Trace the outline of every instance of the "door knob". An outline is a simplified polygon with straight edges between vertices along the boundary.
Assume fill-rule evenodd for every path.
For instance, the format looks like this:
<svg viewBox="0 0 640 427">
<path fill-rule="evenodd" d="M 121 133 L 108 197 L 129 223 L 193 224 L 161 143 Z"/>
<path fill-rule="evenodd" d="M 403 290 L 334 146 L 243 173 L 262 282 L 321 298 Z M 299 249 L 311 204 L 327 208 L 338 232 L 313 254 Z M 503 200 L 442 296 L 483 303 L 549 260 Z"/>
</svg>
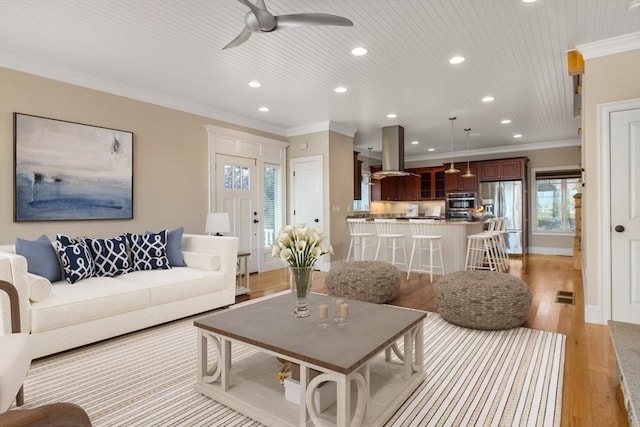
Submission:
<svg viewBox="0 0 640 427">
<path fill-rule="evenodd" d="M 319 221 L 319 219 L 317 218 L 313 220 L 315 221 L 313 222 L 318 223 Z"/>
<path fill-rule="evenodd" d="M 616 232 L 623 232 L 625 231 L 625 227 L 621 225 L 616 225 L 618 226 L 614 226 L 616 227 L 614 228 Z"/>
<path fill-rule="evenodd" d="M 259 220 L 255 219 L 254 218 L 253 223 L 259 223 Z"/>
</svg>

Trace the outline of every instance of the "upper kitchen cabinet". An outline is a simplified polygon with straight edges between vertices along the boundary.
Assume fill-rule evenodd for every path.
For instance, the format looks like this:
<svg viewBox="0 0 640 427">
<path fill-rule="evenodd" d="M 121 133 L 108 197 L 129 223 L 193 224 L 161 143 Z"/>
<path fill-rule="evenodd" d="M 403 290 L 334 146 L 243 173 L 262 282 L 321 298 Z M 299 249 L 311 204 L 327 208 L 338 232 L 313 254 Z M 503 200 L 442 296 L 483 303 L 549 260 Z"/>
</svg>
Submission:
<svg viewBox="0 0 640 427">
<path fill-rule="evenodd" d="M 418 174 L 401 177 L 397 177 L 397 200 L 404 201 L 415 201 L 420 200 L 421 186 L 421 178 Z M 407 172 L 416 173 L 410 170 L 406 170 Z"/>
<path fill-rule="evenodd" d="M 362 196 L 361 195 L 362 171 L 362 167 L 363 161 L 359 160 L 358 159 L 359 152 L 353 151 L 354 181 L 354 200 L 361 200 Z"/>
<path fill-rule="evenodd" d="M 529 158 L 523 157 L 521 158 L 514 158 L 495 160 L 483 162 L 480 163 L 480 181 L 522 180 L 526 180 L 526 166 Z"/>
<path fill-rule="evenodd" d="M 414 182 L 419 181 L 419 189 L 418 200 L 445 200 L 445 180 L 444 167 L 430 167 L 426 168 L 409 169 L 406 171 L 419 175 L 419 178 L 414 177 Z"/>
<path fill-rule="evenodd" d="M 398 201 L 398 177 L 387 177 L 380 179 L 372 179 L 371 200 L 374 201 Z M 371 171 L 372 175 L 381 170 L 381 166 L 371 166 Z"/>
<path fill-rule="evenodd" d="M 463 176 L 467 169 L 467 162 L 455 164 L 456 169 L 460 170 L 460 173 L 452 174 L 444 174 L 445 186 L 445 193 L 460 192 L 477 192 L 479 187 L 478 182 L 478 164 L 475 162 L 469 162 L 469 168 L 475 176 L 471 177 L 465 177 Z"/>
</svg>

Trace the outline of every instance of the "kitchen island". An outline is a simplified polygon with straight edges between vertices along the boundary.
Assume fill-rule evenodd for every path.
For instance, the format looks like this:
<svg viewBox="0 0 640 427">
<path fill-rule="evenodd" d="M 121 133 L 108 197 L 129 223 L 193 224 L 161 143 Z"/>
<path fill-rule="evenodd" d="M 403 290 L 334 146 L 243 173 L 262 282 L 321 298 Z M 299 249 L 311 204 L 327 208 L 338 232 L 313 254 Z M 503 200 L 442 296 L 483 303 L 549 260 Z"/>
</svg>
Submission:
<svg viewBox="0 0 640 427">
<path fill-rule="evenodd" d="M 458 221 L 436 220 L 432 225 L 432 234 L 441 236 L 442 249 L 444 262 L 444 268 L 445 274 L 457 271 L 464 270 L 468 235 L 478 233 L 483 230 L 483 223 L 479 221 L 467 222 L 469 221 Z M 405 235 L 404 241 L 407 257 L 406 261 L 403 259 L 402 250 L 398 250 L 396 254 L 396 266 L 403 271 L 407 271 L 408 258 L 410 257 L 413 241 L 411 229 L 408 218 L 397 219 L 394 232 Z M 374 243 L 373 247 L 367 247 L 364 258 L 366 260 L 373 260 L 375 256 L 375 251 L 377 244 L 377 240 L 374 236 Z M 391 262 L 391 250 L 387 253 L 381 246 L 378 260 L 383 261 Z M 366 232 L 376 233 L 373 217 L 367 221 L 365 228 Z M 417 266 L 418 251 L 416 247 L 416 251 L 413 264 Z M 360 257 L 360 248 L 356 246 L 355 251 L 356 257 Z"/>
</svg>

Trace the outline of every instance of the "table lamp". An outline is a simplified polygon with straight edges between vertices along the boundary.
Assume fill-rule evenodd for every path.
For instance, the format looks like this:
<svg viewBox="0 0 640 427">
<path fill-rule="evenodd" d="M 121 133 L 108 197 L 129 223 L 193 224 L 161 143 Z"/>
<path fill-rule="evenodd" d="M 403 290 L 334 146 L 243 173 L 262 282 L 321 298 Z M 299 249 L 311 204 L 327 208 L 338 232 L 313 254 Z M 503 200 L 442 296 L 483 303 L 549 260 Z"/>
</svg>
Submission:
<svg viewBox="0 0 640 427">
<path fill-rule="evenodd" d="M 223 212 L 221 213 L 209 213 L 206 222 L 205 231 L 211 235 L 211 233 L 215 233 L 216 236 L 222 236 L 221 233 L 225 233 L 230 231 L 229 217 L 228 213 Z"/>
</svg>

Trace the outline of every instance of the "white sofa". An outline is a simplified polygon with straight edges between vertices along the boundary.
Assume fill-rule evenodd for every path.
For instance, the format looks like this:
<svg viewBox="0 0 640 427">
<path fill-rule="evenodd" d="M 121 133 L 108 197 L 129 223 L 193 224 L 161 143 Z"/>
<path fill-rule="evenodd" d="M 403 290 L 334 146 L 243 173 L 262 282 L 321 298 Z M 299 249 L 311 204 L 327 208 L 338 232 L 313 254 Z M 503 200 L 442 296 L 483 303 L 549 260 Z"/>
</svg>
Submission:
<svg viewBox="0 0 640 427">
<path fill-rule="evenodd" d="M 52 283 L 42 277 L 27 272 L 27 258 L 16 254 L 14 245 L 0 246 L 0 279 L 13 283 L 19 294 L 22 332 L 30 333 L 34 359 L 169 321 L 230 305 L 235 302 L 235 285 L 238 241 L 236 237 L 224 237 L 184 234 L 182 241 L 182 248 L 186 267 L 175 267 L 163 270 L 136 271 L 113 277 L 92 277 L 70 284 L 63 280 Z M 8 302 L 3 300 L 0 306 L 3 322 L 3 333 L 8 333 L 7 320 Z"/>
</svg>

